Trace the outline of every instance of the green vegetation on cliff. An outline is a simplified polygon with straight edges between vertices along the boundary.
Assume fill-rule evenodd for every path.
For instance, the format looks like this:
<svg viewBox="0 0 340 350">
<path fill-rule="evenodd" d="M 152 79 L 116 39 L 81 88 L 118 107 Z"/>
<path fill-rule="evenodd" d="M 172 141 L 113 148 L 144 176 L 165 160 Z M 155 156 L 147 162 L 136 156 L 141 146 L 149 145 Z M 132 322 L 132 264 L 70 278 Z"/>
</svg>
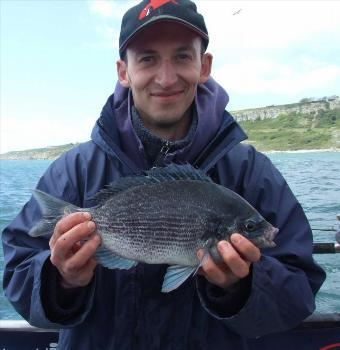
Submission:
<svg viewBox="0 0 340 350">
<path fill-rule="evenodd" d="M 239 121 L 239 123 L 246 132 L 249 138 L 246 142 L 252 144 L 259 150 L 266 151 L 276 151 L 299 150 L 340 148 L 340 109 L 333 109 L 335 110 L 320 111 L 316 114 L 298 114 L 294 113 L 286 115 L 281 115 L 276 118 L 271 119 Z"/>
</svg>

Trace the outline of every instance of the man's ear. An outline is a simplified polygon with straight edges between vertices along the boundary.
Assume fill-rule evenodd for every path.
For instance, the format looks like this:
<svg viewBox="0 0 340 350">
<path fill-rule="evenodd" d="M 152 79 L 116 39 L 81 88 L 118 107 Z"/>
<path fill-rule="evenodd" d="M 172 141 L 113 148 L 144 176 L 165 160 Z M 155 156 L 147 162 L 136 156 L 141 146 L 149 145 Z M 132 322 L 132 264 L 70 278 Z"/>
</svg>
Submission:
<svg viewBox="0 0 340 350">
<path fill-rule="evenodd" d="M 117 71 L 118 79 L 120 83 L 123 87 L 128 88 L 130 87 L 130 84 L 128 78 L 127 70 L 127 66 L 126 62 L 120 59 L 121 60 L 118 60 L 116 64 L 117 68 Z"/>
<path fill-rule="evenodd" d="M 199 83 L 205 83 L 208 79 L 210 77 L 212 65 L 213 56 L 209 53 L 205 53 L 202 55 L 201 62 L 201 69 Z"/>
</svg>

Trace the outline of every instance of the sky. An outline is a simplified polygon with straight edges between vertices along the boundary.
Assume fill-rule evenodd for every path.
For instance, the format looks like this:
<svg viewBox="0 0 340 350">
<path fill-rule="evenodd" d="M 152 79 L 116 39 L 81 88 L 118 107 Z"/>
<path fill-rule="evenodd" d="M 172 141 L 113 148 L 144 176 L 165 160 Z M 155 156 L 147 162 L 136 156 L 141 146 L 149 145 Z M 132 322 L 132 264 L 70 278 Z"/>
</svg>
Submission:
<svg viewBox="0 0 340 350">
<path fill-rule="evenodd" d="M 116 62 L 118 58 L 118 45 L 121 17 L 137 1 L 119 0 L 0 0 L 1 11 L 0 26 L 0 153 L 16 150 L 28 149 L 86 141 L 90 138 L 91 130 L 107 99 L 113 93 L 116 82 Z M 325 96 L 340 95 L 340 1 L 278 0 L 256 1 L 196 0 L 198 10 L 204 15 L 210 38 L 208 51 L 214 55 L 212 75 L 229 94 L 230 101 L 227 107 L 228 111 L 278 104 L 294 103 L 306 97 L 321 98 Z"/>
</svg>

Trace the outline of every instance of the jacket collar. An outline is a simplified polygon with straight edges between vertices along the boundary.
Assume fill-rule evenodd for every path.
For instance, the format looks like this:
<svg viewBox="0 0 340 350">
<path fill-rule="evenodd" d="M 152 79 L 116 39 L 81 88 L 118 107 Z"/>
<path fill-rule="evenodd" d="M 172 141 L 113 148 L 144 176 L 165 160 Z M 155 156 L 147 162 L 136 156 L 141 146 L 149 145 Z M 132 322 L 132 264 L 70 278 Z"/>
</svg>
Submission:
<svg viewBox="0 0 340 350">
<path fill-rule="evenodd" d="M 220 158 L 234 146 L 246 138 L 245 134 L 230 114 L 225 111 L 229 98 L 224 89 L 211 78 L 205 83 L 198 86 L 195 98 L 195 106 L 198 116 L 198 122 L 196 132 L 191 143 L 185 147 L 172 154 L 168 155 L 167 162 L 184 163 L 189 163 L 194 164 L 203 152 L 208 155 L 199 166 L 205 171 L 209 170 Z M 138 173 L 142 170 L 147 169 L 148 165 L 145 158 L 143 145 L 137 136 L 132 125 L 131 118 L 131 107 L 133 103 L 130 90 L 122 87 L 118 82 L 114 94 L 109 97 L 93 130 L 91 135 L 92 139 L 102 150 L 118 160 L 123 164 L 129 168 L 132 173 Z"/>
</svg>

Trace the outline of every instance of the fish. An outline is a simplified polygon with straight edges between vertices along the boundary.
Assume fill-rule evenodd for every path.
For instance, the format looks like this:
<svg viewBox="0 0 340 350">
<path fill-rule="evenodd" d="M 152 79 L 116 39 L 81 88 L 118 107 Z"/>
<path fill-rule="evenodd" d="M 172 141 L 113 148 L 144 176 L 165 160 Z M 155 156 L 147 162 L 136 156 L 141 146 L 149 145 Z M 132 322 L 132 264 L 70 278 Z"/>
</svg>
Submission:
<svg viewBox="0 0 340 350">
<path fill-rule="evenodd" d="M 214 183 L 211 178 L 189 164 L 180 165 L 171 164 L 163 168 L 153 168 L 140 175 L 123 177 L 105 187 L 94 196 L 95 206 L 88 208 L 81 208 L 36 189 L 32 192 L 42 211 L 42 219 L 28 232 L 33 237 L 52 233 L 56 222 L 65 215 L 79 211 L 86 211 L 90 213 L 102 242 L 94 256 L 104 267 L 112 269 L 131 269 L 139 263 L 169 265 L 164 277 L 162 292 L 167 293 L 177 288 L 199 269 L 210 255 L 216 264 L 223 262 L 216 246 L 220 240 L 229 240 L 232 233 L 238 232 L 260 248 L 275 247 L 274 239 L 279 230 L 268 222 L 243 198 L 235 192 L 221 185 Z M 203 258 L 199 260 L 196 253 L 200 249 L 204 250 Z"/>
</svg>

